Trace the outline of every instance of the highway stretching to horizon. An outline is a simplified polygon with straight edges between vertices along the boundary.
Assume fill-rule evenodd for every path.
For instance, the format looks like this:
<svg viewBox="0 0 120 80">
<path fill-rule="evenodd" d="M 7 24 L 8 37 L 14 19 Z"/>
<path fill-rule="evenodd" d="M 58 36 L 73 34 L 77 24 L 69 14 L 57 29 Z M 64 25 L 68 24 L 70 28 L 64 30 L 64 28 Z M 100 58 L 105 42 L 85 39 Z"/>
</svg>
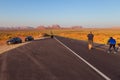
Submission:
<svg viewBox="0 0 120 80">
<path fill-rule="evenodd" d="M 76 40 L 68 38 L 60 37 L 56 36 L 55 38 L 47 38 L 33 41 L 29 43 L 5 52 L 1 54 L 0 55 L 0 80 L 120 80 L 120 55 L 119 51 L 117 54 L 108 54 L 104 45 L 98 44 L 95 45 L 94 49 L 90 50 L 88 50 L 87 46 L 87 42 L 79 40 Z"/>
</svg>

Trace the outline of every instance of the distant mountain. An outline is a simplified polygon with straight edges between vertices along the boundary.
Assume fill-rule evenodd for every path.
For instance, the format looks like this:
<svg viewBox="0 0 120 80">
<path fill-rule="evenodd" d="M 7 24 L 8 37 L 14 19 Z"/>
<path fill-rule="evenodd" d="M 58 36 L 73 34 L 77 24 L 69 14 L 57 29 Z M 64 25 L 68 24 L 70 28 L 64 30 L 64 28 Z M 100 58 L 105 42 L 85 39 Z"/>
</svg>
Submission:
<svg viewBox="0 0 120 80">
<path fill-rule="evenodd" d="M 4 27 L 0 27 L 0 30 L 4 29 Z"/>
<path fill-rule="evenodd" d="M 0 30 L 24 30 L 31 29 L 35 29 L 33 27 L 25 26 L 22 26 L 18 27 L 0 27 Z"/>
<path fill-rule="evenodd" d="M 41 29 L 42 30 L 47 28 L 44 26 L 39 26 L 35 29 Z"/>
<path fill-rule="evenodd" d="M 84 27 L 80 26 L 73 26 L 70 28 L 75 29 L 80 29 Z"/>
<path fill-rule="evenodd" d="M 109 28 L 116 29 L 120 29 L 120 26 L 113 26 L 115 27 L 111 27 Z"/>
<path fill-rule="evenodd" d="M 55 24 L 57 25 L 52 25 L 51 28 L 54 29 L 61 29 L 60 25 Z"/>
<path fill-rule="evenodd" d="M 39 26 L 35 29 L 42 29 L 40 30 L 47 29 L 60 29 L 62 28 L 58 25 L 54 25 L 46 27 L 41 25 L 42 26 Z"/>
<path fill-rule="evenodd" d="M 12 29 L 17 29 L 18 31 L 18 29 L 22 30 L 26 30 L 35 29 L 33 27 L 25 26 L 21 26 L 19 27 L 15 27 Z"/>
<path fill-rule="evenodd" d="M 43 25 L 41 25 L 35 28 L 33 27 L 28 26 L 24 26 L 12 27 L 0 27 L 0 30 L 27 30 L 36 29 L 40 30 L 51 29 L 79 29 L 84 28 L 82 26 L 78 26 L 66 27 L 61 27 L 60 25 L 56 24 L 51 26 L 46 27 Z"/>
</svg>

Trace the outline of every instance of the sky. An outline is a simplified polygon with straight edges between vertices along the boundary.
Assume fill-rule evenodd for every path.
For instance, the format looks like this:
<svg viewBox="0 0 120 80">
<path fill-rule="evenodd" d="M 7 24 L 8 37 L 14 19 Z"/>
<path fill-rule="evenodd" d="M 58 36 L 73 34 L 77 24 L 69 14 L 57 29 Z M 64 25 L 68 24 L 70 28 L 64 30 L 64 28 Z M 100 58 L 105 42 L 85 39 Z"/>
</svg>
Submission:
<svg viewBox="0 0 120 80">
<path fill-rule="evenodd" d="M 120 26 L 120 0 L 0 0 L 0 26 L 3 27 L 10 27 L 23 26 L 27 26 L 36 27 L 40 25 L 51 26 L 49 25 L 57 24 L 63 27 L 75 26 L 92 27 L 107 27 Z"/>
</svg>

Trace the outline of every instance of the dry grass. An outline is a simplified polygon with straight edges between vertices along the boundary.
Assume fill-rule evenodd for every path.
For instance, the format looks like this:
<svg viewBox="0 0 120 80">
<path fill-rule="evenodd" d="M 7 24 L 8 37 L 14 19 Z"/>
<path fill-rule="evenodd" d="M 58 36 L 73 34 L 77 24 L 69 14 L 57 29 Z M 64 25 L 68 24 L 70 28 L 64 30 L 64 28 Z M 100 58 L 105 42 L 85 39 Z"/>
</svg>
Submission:
<svg viewBox="0 0 120 80">
<path fill-rule="evenodd" d="M 24 42 L 25 37 L 30 35 L 31 36 L 35 37 L 33 38 L 38 38 L 42 37 L 45 32 L 49 33 L 47 32 L 50 30 L 45 31 L 47 30 L 43 31 L 44 30 L 40 31 L 42 30 L 1 30 L 0 33 L 0 45 L 5 44 L 5 42 L 9 39 L 13 37 L 20 37 Z"/>
<path fill-rule="evenodd" d="M 114 37 L 116 39 L 117 43 L 120 43 L 120 29 L 81 29 L 77 30 L 68 30 L 54 31 L 55 34 L 61 36 L 75 39 L 79 40 L 83 40 L 87 41 L 87 35 L 91 30 L 93 32 L 94 36 L 94 42 L 104 44 L 106 44 L 110 36 L 111 38 L 111 36 Z"/>
<path fill-rule="evenodd" d="M 56 35 L 66 37 L 75 39 L 79 40 L 83 40 L 87 41 L 87 34 L 91 31 L 92 31 L 95 37 L 94 38 L 94 42 L 99 43 L 106 44 L 108 39 L 109 39 L 110 36 L 114 37 L 116 39 L 117 43 L 120 43 L 120 29 L 78 29 L 80 30 L 76 29 L 78 30 L 73 29 L 75 30 L 69 29 L 58 29 L 56 30 L 29 30 L 13 31 L 0 31 L 0 45 L 4 44 L 6 41 L 7 40 L 11 37 L 15 37 L 17 36 L 23 39 L 24 41 L 25 36 L 31 35 L 32 36 L 35 38 L 39 38 L 43 36 L 44 33 L 50 34 L 51 32 L 52 31 L 54 35 Z"/>
</svg>

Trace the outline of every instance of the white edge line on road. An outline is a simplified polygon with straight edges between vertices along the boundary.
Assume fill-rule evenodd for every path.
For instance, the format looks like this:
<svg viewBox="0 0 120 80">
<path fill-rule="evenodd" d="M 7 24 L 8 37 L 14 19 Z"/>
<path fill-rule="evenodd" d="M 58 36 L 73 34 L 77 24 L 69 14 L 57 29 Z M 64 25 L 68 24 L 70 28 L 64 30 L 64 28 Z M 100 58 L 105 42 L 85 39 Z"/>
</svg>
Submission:
<svg viewBox="0 0 120 80">
<path fill-rule="evenodd" d="M 95 71 L 105 79 L 108 80 L 112 80 L 103 73 L 92 65 L 80 56 L 68 47 L 56 38 L 54 39 L 56 40 L 62 45 L 70 51 L 80 59 L 84 62 Z"/>
</svg>

